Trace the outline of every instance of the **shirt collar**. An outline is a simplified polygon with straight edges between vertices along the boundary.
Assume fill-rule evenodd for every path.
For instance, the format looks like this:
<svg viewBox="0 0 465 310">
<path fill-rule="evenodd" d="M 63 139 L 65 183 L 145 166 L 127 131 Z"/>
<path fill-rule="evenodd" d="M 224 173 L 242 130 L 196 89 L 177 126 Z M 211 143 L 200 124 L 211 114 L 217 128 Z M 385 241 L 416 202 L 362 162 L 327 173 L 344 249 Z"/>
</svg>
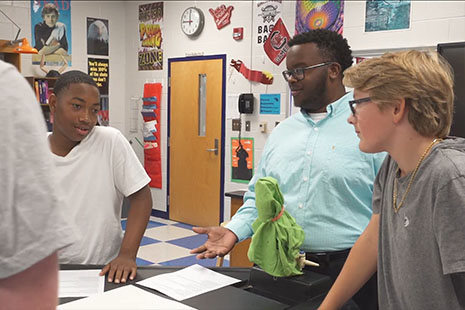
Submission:
<svg viewBox="0 0 465 310">
<path fill-rule="evenodd" d="M 353 91 L 349 91 L 351 92 L 348 92 L 343 96 L 337 100 L 331 103 L 326 107 L 327 113 L 327 114 L 326 118 L 332 116 L 336 115 L 347 110 L 348 108 L 348 101 L 353 99 Z M 302 109 L 301 108 L 301 112 L 304 117 L 308 120 L 313 122 L 313 121 L 307 113 Z"/>
</svg>

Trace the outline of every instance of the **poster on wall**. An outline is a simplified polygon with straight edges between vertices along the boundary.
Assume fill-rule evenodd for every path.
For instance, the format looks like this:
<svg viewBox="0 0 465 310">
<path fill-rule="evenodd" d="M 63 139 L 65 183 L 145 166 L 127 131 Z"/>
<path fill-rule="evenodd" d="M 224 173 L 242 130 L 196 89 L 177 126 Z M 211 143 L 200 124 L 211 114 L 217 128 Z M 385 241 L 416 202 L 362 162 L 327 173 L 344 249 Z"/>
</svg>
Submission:
<svg viewBox="0 0 465 310">
<path fill-rule="evenodd" d="M 96 83 L 100 93 L 100 97 L 101 109 L 98 114 L 98 123 L 102 126 L 108 126 L 109 124 L 109 86 L 109 59 L 88 58 L 88 74 L 93 78 Z"/>
<path fill-rule="evenodd" d="M 87 17 L 87 54 L 106 56 L 110 55 L 109 54 L 109 28 L 107 19 L 103 19 Z"/>
<path fill-rule="evenodd" d="M 387 30 L 408 29 L 410 25 L 410 11 L 411 9 L 410 0 L 399 0 L 381 1 L 367 0 L 366 3 L 365 26 L 365 32 L 371 32 Z"/>
<path fill-rule="evenodd" d="M 282 0 L 270 0 L 268 1 L 256 1 L 257 8 L 256 11 L 257 16 L 256 17 L 255 27 L 256 31 L 256 41 L 257 45 L 263 45 L 268 37 L 276 22 L 281 18 L 282 6 Z"/>
<path fill-rule="evenodd" d="M 31 43 L 40 53 L 32 55 L 32 65 L 39 65 L 43 54 L 45 64 L 51 66 L 62 66 L 64 57 L 70 67 L 71 63 L 72 46 L 71 27 L 71 0 L 50 1 L 36 0 L 30 0 L 31 12 L 31 30 L 32 38 Z"/>
<path fill-rule="evenodd" d="M 295 34 L 301 33 L 316 29 L 327 29 L 342 34 L 343 30 L 343 22 L 344 0 L 324 1 L 302 0 L 296 0 L 296 15 Z"/>
<path fill-rule="evenodd" d="M 138 71 L 147 70 L 162 70 L 163 68 L 162 30 L 163 14 L 163 2 L 156 2 L 147 4 L 139 5 L 139 43 L 140 41 L 138 56 Z"/>
<path fill-rule="evenodd" d="M 232 168 L 231 173 L 231 181 L 241 183 L 248 183 L 253 176 L 254 164 L 254 142 L 253 138 L 241 138 L 239 143 L 239 138 L 231 138 L 231 164 Z"/>
</svg>

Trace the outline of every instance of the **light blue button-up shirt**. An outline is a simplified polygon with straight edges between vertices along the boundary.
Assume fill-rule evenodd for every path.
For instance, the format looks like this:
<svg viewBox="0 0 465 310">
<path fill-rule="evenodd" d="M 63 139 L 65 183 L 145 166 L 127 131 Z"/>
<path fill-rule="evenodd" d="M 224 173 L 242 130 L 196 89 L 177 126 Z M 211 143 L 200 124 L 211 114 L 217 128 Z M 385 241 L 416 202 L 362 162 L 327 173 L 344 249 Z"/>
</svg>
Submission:
<svg viewBox="0 0 465 310">
<path fill-rule="evenodd" d="M 385 153 L 371 154 L 362 153 L 358 148 L 359 140 L 352 125 L 348 124 L 347 119 L 351 112 L 348 103 L 353 97 L 353 93 L 349 93 L 327 107 L 328 116 L 316 123 L 303 111 L 295 114 L 280 123 L 268 138 L 259 165 L 244 197 L 244 204 L 226 226 L 237 235 L 240 241 L 252 236 L 253 232 L 251 225 L 257 217 L 257 211 L 255 205 L 255 183 L 260 177 L 269 176 L 276 178 L 285 199 L 284 207 L 305 231 L 305 239 L 301 249 L 309 252 L 334 251 L 351 248 L 368 223 L 372 213 L 371 204 L 374 179 L 385 157 Z"/>
</svg>

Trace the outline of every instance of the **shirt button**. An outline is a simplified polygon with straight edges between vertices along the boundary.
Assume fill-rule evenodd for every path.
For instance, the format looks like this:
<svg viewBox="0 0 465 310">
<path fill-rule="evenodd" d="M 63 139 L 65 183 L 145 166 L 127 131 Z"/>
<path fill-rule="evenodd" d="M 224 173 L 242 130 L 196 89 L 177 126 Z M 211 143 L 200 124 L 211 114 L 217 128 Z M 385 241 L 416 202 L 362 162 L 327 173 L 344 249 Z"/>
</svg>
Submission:
<svg viewBox="0 0 465 310">
<path fill-rule="evenodd" d="M 303 208 L 303 204 L 301 203 L 300 202 L 298 206 L 301 210 Z"/>
<path fill-rule="evenodd" d="M 310 156 L 312 153 L 311 151 L 308 151 L 307 154 L 308 155 Z"/>
<path fill-rule="evenodd" d="M 303 177 L 303 181 L 306 181 L 304 182 L 308 181 L 308 177 L 304 176 L 306 177 Z"/>
<path fill-rule="evenodd" d="M 318 131 L 319 130 L 317 126 L 316 128 L 315 126 L 314 131 Z"/>
</svg>

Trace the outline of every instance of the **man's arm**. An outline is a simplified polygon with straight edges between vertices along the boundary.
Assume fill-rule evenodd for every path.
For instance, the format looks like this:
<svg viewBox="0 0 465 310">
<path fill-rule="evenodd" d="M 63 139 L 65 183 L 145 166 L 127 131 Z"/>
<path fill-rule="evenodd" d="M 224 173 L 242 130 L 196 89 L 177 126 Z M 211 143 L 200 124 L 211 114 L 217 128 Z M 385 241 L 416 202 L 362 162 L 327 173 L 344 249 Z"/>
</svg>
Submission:
<svg viewBox="0 0 465 310">
<path fill-rule="evenodd" d="M 255 184 L 258 179 L 266 175 L 265 169 L 266 157 L 266 152 L 267 146 L 265 146 L 265 150 L 256 172 L 251 181 L 249 182 L 248 189 L 244 196 L 244 203 L 230 221 L 223 227 L 194 227 L 193 231 L 200 234 L 206 234 L 208 237 L 207 241 L 202 245 L 190 251 L 191 254 L 197 254 L 197 259 L 214 258 L 218 256 L 223 257 L 231 251 L 237 242 L 239 242 L 253 235 L 252 223 L 254 222 L 258 215 L 255 203 Z"/>
<path fill-rule="evenodd" d="M 339 309 L 343 305 L 364 285 L 377 269 L 377 258 L 378 250 L 379 214 L 373 214 L 371 219 L 367 227 L 354 245 L 348 257 L 340 274 L 333 285 L 328 294 L 319 308 L 321 310 Z"/>
<path fill-rule="evenodd" d="M 4 279 L 0 279 L 0 299 L 2 302 L 0 308 L 5 310 L 24 309 L 36 309 L 47 310 L 56 309 L 58 290 L 58 268 L 57 257 L 56 252 L 33 265 L 27 269 L 19 273 Z"/>
<path fill-rule="evenodd" d="M 101 276 L 108 272 L 108 281 L 118 283 L 122 282 L 125 283 L 128 277 L 133 280 L 136 274 L 137 266 L 135 262 L 139 246 L 147 225 L 152 209 L 152 200 L 149 186 L 147 185 L 141 189 L 128 197 L 130 201 L 130 206 L 125 233 L 118 256 L 103 268 L 100 274 Z"/>
</svg>

